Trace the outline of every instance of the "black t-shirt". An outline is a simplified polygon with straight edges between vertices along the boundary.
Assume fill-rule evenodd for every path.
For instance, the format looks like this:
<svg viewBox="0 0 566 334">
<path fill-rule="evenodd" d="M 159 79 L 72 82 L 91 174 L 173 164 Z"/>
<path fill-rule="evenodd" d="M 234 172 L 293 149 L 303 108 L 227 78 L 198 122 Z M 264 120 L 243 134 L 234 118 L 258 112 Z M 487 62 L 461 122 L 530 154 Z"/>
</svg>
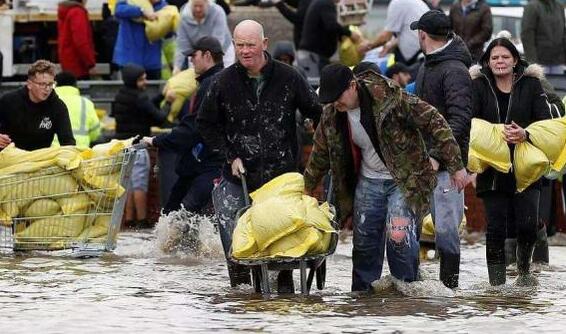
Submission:
<svg viewBox="0 0 566 334">
<path fill-rule="evenodd" d="M 495 87 L 495 91 L 499 108 L 499 112 L 500 122 L 504 124 L 508 113 L 509 102 L 510 98 L 510 93 L 505 93 L 500 90 L 496 85 Z"/>
</svg>

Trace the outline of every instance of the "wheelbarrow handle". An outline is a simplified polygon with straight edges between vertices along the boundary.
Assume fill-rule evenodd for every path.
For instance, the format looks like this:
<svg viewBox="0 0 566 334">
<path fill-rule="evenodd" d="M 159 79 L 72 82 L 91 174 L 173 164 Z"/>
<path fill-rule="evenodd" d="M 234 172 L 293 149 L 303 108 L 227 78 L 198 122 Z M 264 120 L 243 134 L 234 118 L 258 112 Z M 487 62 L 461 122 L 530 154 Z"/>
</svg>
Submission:
<svg viewBox="0 0 566 334">
<path fill-rule="evenodd" d="M 245 172 L 241 173 L 239 173 L 239 176 L 241 180 L 242 188 L 244 196 L 244 202 L 246 207 L 250 205 L 249 191 L 248 190 L 247 183 L 245 175 Z"/>
</svg>

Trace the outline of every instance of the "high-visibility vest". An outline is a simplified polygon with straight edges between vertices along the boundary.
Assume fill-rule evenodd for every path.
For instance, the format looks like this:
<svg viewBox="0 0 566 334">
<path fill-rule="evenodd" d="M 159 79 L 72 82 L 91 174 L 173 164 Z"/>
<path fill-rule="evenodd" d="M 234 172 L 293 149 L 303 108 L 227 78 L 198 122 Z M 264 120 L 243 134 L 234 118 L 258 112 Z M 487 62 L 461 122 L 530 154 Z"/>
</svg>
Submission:
<svg viewBox="0 0 566 334">
<path fill-rule="evenodd" d="M 99 136 L 101 131 L 100 127 L 100 123 L 93 104 L 89 99 L 81 96 L 78 88 L 70 86 L 63 86 L 59 87 L 56 87 L 55 90 L 60 99 L 64 102 L 68 110 L 73 133 L 76 143 L 77 148 L 89 148 L 91 141 L 96 140 Z M 54 139 L 53 145 L 59 145 L 57 138 L 56 136 Z"/>
</svg>

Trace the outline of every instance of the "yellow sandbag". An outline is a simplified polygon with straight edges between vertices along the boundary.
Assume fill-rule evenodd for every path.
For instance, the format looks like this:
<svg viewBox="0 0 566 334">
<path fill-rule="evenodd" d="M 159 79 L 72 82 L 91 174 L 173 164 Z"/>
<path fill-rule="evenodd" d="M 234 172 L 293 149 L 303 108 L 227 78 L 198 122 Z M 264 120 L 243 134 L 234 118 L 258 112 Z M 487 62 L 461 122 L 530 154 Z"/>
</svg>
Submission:
<svg viewBox="0 0 566 334">
<path fill-rule="evenodd" d="M 332 226 L 330 222 L 335 216 L 330 212 L 330 208 L 327 202 L 324 203 L 319 206 L 316 198 L 305 195 L 302 196 L 303 205 L 305 208 L 305 223 L 310 226 L 314 227 L 319 230 L 323 232 L 332 233 L 336 232 Z"/>
<path fill-rule="evenodd" d="M 89 189 L 98 189 L 103 190 L 104 194 L 110 197 L 115 198 L 122 196 L 125 190 L 119 183 L 120 179 L 120 173 L 113 173 L 115 174 L 102 175 L 98 175 L 84 174 L 82 180 L 85 186 Z"/>
<path fill-rule="evenodd" d="M 7 213 L 3 211 L 2 207 L 0 207 L 0 225 L 5 226 L 11 226 L 12 224 L 12 216 L 8 215 Z"/>
<path fill-rule="evenodd" d="M 251 211 L 251 227 L 252 235 L 256 242 L 259 252 L 264 250 L 277 240 L 298 230 L 305 226 L 305 210 L 301 200 L 297 200 L 293 198 L 283 197 L 275 197 L 266 200 L 258 204 L 254 204 L 249 210 Z"/>
<path fill-rule="evenodd" d="M 44 196 L 50 196 L 68 194 L 74 194 L 79 190 L 79 186 L 77 182 L 73 176 L 68 174 L 64 174 L 56 177 L 50 177 L 38 178 L 37 182 L 35 182 L 39 185 L 40 193 Z"/>
<path fill-rule="evenodd" d="M 322 231 L 317 230 L 316 231 L 319 236 L 319 240 L 310 247 L 307 253 L 309 255 L 323 254 L 327 252 L 328 252 L 330 246 L 332 235 L 332 233 L 320 232 Z"/>
<path fill-rule="evenodd" d="M 189 69 L 179 72 L 168 80 L 163 90 L 163 95 L 167 95 L 170 90 L 175 92 L 175 99 L 171 105 L 170 111 L 167 117 L 168 121 L 172 123 L 175 120 L 187 98 L 193 95 L 196 91 L 198 87 L 198 83 L 196 80 L 196 75 L 193 68 L 189 68 Z"/>
<path fill-rule="evenodd" d="M 55 200 L 49 199 L 43 198 L 45 199 L 39 199 L 34 201 L 27 207 L 23 213 L 23 217 L 38 217 L 58 215 L 61 214 L 61 207 Z"/>
<path fill-rule="evenodd" d="M 80 150 L 74 147 L 68 146 L 44 148 L 32 151 L 27 151 L 19 149 L 12 143 L 0 152 L 0 175 L 8 175 L 13 174 L 34 172 L 50 166 L 58 166 L 67 170 L 71 170 L 78 167 L 82 159 L 80 155 Z"/>
<path fill-rule="evenodd" d="M 156 12 L 157 16 L 157 20 L 152 21 L 148 20 L 144 20 L 145 26 L 145 33 L 147 37 L 150 42 L 154 42 L 159 40 L 163 38 L 168 34 L 172 32 L 176 32 L 180 19 L 180 15 L 178 10 L 176 6 L 169 5 L 164 7 Z"/>
<path fill-rule="evenodd" d="M 470 140 L 470 152 L 474 158 L 478 159 L 482 162 L 486 163 L 498 171 L 504 173 L 508 173 L 512 165 L 511 162 L 510 151 L 508 145 L 503 137 L 504 124 L 493 124 L 481 119 L 473 118 L 471 123 Z"/>
<path fill-rule="evenodd" d="M 149 0 L 127 0 L 127 4 L 138 7 L 145 13 L 154 13 L 155 11 L 152 4 Z M 138 17 L 138 18 L 131 19 L 136 22 L 140 23 L 144 22 L 144 21 L 143 17 Z"/>
<path fill-rule="evenodd" d="M 550 167 L 550 162 L 543 152 L 532 144 L 528 142 L 523 142 L 515 145 L 514 156 L 514 172 L 516 180 L 517 191 L 521 192 L 548 172 Z"/>
<path fill-rule="evenodd" d="M 311 227 L 305 227 L 288 235 L 287 235 L 276 241 L 267 248 L 268 256 L 271 257 L 300 257 L 305 255 L 313 245 L 320 241 L 321 236 L 315 228 Z"/>
<path fill-rule="evenodd" d="M 273 179 L 249 195 L 253 201 L 254 205 L 259 204 L 268 199 L 275 197 L 291 197 L 300 200 L 304 190 L 304 180 L 302 174 L 298 173 L 285 173 Z"/>
<path fill-rule="evenodd" d="M 56 199 L 57 204 L 60 206 L 62 213 L 66 215 L 75 214 L 83 214 L 87 213 L 91 204 L 91 200 L 87 194 L 83 193 L 77 193 L 77 194 L 65 197 L 61 197 Z"/>
<path fill-rule="evenodd" d="M 532 143 L 546 155 L 548 159 L 552 164 L 552 168 L 556 171 L 561 171 L 566 164 L 566 118 L 559 118 L 535 122 L 529 125 L 526 129 L 529 133 L 529 138 Z"/>
<path fill-rule="evenodd" d="M 107 235 L 109 226 L 111 221 L 111 216 L 103 215 L 105 216 L 97 216 L 93 224 L 85 224 L 87 225 L 83 231 L 78 238 L 79 240 L 83 240 L 97 238 Z"/>
<path fill-rule="evenodd" d="M 359 53 L 357 47 L 358 49 L 359 44 L 354 43 L 350 37 L 343 37 L 340 43 L 339 50 L 339 55 L 340 63 L 350 67 L 355 66 L 361 62 L 364 55 Z M 350 26 L 350 30 L 360 33 L 359 27 L 354 26 Z"/>
<path fill-rule="evenodd" d="M 232 244 L 232 257 L 241 259 L 253 257 L 258 251 L 257 245 L 253 237 L 251 229 L 251 210 L 247 210 L 239 219 L 233 233 Z"/>
<path fill-rule="evenodd" d="M 469 148 L 468 153 L 468 158 L 467 169 L 473 173 L 477 173 L 480 174 L 484 172 L 489 166 L 489 164 L 479 159 L 473 148 Z"/>
<path fill-rule="evenodd" d="M 120 153 L 126 148 L 131 147 L 135 138 L 130 138 L 124 140 L 112 139 L 110 142 L 96 145 L 91 148 L 91 152 L 88 151 L 92 158 L 109 157 L 115 156 Z"/>
<path fill-rule="evenodd" d="M 49 238 L 66 237 L 77 237 L 84 229 L 85 216 L 53 216 L 53 217 L 38 219 L 36 220 L 24 230 L 16 234 L 16 241 L 24 242 L 26 238 L 36 238 L 40 238 L 36 241 L 48 243 L 54 242 Z"/>
</svg>

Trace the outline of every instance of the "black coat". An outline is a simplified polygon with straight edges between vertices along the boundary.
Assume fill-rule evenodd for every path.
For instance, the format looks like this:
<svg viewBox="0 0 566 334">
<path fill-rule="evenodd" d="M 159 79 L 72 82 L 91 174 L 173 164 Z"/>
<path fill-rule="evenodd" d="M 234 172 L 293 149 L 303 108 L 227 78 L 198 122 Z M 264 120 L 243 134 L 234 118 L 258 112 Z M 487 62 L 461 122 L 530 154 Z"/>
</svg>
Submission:
<svg viewBox="0 0 566 334">
<path fill-rule="evenodd" d="M 75 140 L 73 134 L 68 112 L 66 105 L 62 102 L 53 90 L 50 96 L 44 101 L 39 103 L 35 103 L 30 100 L 27 87 L 23 87 L 5 94 L 0 98 L 0 133 L 9 135 L 12 141 L 18 149 L 31 150 L 50 147 L 56 134 L 61 145 L 75 145 Z"/>
<path fill-rule="evenodd" d="M 227 68 L 216 76 L 204 100 L 197 119 L 197 126 L 206 144 L 214 151 L 221 153 L 227 160 L 223 170 L 223 177 L 234 183 L 240 182 L 231 173 L 231 161 L 238 157 L 242 160 L 247 173 L 248 186 L 253 190 L 283 173 L 296 170 L 295 154 L 297 145 L 295 120 L 296 108 L 305 117 L 311 118 L 317 123 L 320 117 L 321 107 L 316 94 L 306 81 L 294 68 L 272 59 L 266 52 L 268 61 L 261 72 L 263 83 L 259 85 L 258 94 L 253 87 L 253 79 L 248 76 L 245 68 L 238 62 Z"/>
<path fill-rule="evenodd" d="M 483 69 L 478 65 L 474 65 L 470 70 L 473 81 L 473 116 L 495 124 L 500 123 L 500 115 L 506 114 L 504 123 L 509 124 L 513 121 L 523 128 L 536 121 L 552 118 L 553 114 L 552 106 L 548 103 L 546 94 L 543 89 L 540 81 L 543 77 L 543 69 L 537 65 L 531 65 L 525 68 L 517 64 L 516 78 L 513 83 L 508 110 L 500 110 L 494 89 L 496 85 L 493 76 L 489 70 Z M 495 171 L 493 168 L 489 168 L 483 173 L 478 175 L 476 190 L 478 196 L 487 191 L 500 191 L 514 193 L 516 189 L 515 179 L 512 172 L 506 174 Z M 515 145 L 510 145 L 511 153 Z"/>
<path fill-rule="evenodd" d="M 199 85 L 193 104 L 194 112 L 188 113 L 183 117 L 180 124 L 174 128 L 170 133 L 157 136 L 152 143 L 159 148 L 166 147 L 176 152 L 179 156 L 176 167 L 176 173 L 180 176 L 196 176 L 212 170 L 219 170 L 224 162 L 224 157 L 217 152 L 212 152 L 203 142 L 202 138 L 196 128 L 196 117 L 204 96 L 208 90 L 215 75 L 223 69 L 223 65 L 216 65 L 208 70 L 197 78 Z M 185 104 L 184 108 L 192 102 L 189 99 Z"/>
<path fill-rule="evenodd" d="M 137 136 L 151 136 L 151 126 L 163 124 L 167 116 L 167 112 L 156 107 L 151 101 L 145 91 L 131 87 L 125 86 L 120 89 L 115 98 L 112 110 L 112 114 L 116 121 L 116 130 L 115 137 L 118 139 L 126 139 Z"/>
<path fill-rule="evenodd" d="M 298 48 L 301 40 L 303 25 L 307 10 L 312 0 L 299 0 L 297 6 L 296 10 L 290 8 L 287 1 L 282 1 L 278 2 L 275 6 L 284 17 L 293 24 L 293 41 L 296 48 Z"/>
<path fill-rule="evenodd" d="M 425 56 L 425 61 L 419 70 L 416 82 L 416 92 L 419 97 L 433 106 L 441 113 L 448 123 L 460 147 L 463 163 L 467 164 L 467 159 L 472 112 L 472 83 L 468 69 L 472 61 L 471 56 L 461 37 L 455 36 L 451 43 L 443 51 Z M 435 158 L 441 156 L 432 149 L 429 154 Z"/>
</svg>

